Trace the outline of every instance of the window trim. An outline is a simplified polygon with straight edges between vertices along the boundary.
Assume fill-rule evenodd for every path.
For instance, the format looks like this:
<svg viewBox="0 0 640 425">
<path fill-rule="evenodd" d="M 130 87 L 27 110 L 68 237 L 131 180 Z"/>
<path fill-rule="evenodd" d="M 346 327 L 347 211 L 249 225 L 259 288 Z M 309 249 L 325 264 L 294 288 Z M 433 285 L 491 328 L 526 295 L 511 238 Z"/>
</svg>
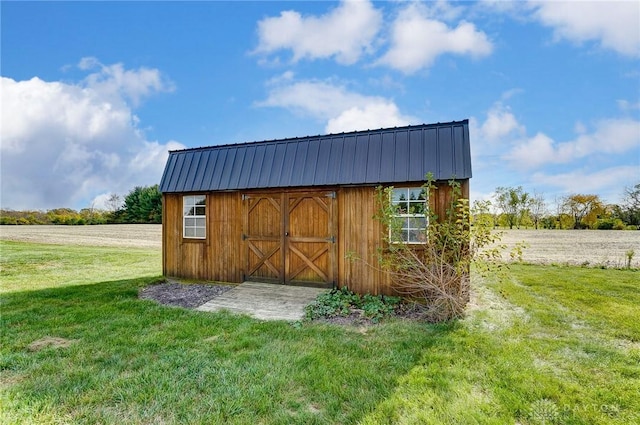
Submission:
<svg viewBox="0 0 640 425">
<path fill-rule="evenodd" d="M 428 212 L 429 204 L 429 194 L 424 186 L 407 186 L 403 187 L 392 187 L 389 195 L 392 208 L 401 203 L 394 201 L 394 193 L 399 190 L 404 190 L 407 196 L 406 201 L 400 201 L 402 202 L 406 202 L 407 208 L 407 213 L 401 214 L 393 214 L 392 219 L 401 219 L 407 222 L 407 226 L 409 226 L 412 218 L 425 218 L 424 227 L 405 227 L 403 226 L 399 229 L 401 233 L 397 236 L 406 236 L 406 240 L 402 239 L 394 239 L 393 230 L 391 227 L 389 230 L 389 241 L 394 244 L 417 245 L 425 245 L 428 241 L 412 241 L 410 240 L 411 231 L 418 230 L 423 232 L 429 227 L 429 216 Z M 409 214 L 411 203 L 415 204 L 419 203 L 424 205 L 423 212 L 422 214 L 410 213 Z M 412 190 L 419 190 L 425 194 L 424 200 L 411 200 L 410 195 Z"/>
<path fill-rule="evenodd" d="M 182 209 L 183 213 L 182 228 L 182 238 L 188 240 L 207 240 L 207 194 L 198 194 L 196 195 L 184 195 L 182 199 Z M 196 224 L 188 226 L 186 223 L 187 219 L 204 219 L 204 226 L 199 226 Z M 187 229 L 194 229 L 194 236 L 187 236 L 186 233 Z M 198 229 L 204 229 L 204 236 L 195 236 Z M 198 208 L 204 208 L 204 214 L 196 214 Z M 193 207 L 193 214 L 188 214 L 187 208 L 192 209 Z M 197 202 L 205 202 L 202 204 Z"/>
</svg>

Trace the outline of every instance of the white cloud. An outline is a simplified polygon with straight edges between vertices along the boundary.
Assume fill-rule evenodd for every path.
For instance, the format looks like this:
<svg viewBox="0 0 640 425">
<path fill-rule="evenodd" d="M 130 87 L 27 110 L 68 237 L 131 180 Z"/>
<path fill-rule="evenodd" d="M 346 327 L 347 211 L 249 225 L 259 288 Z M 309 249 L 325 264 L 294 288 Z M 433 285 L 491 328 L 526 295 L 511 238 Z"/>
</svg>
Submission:
<svg viewBox="0 0 640 425">
<path fill-rule="evenodd" d="M 504 156 L 515 168 L 535 169 L 548 164 L 556 164 L 569 163 L 594 154 L 621 154 L 631 150 L 640 148 L 640 121 L 623 118 L 621 119 L 608 119 L 599 121 L 592 133 L 581 132 L 574 140 L 558 143 L 543 133 L 539 133 L 534 137 L 523 140 L 514 147 Z"/>
<path fill-rule="evenodd" d="M 501 157 L 508 148 L 517 140 L 521 139 L 526 133 L 526 129 L 518 120 L 509 106 L 500 101 L 496 101 L 487 111 L 485 120 L 482 121 L 475 117 L 470 118 L 469 126 L 470 136 L 472 141 L 471 146 L 472 163 L 475 171 L 487 170 L 490 174 L 494 175 L 497 168 L 502 167 L 504 162 Z M 504 100 L 508 99 L 516 93 L 513 89 L 504 93 L 500 98 Z"/>
<path fill-rule="evenodd" d="M 369 1 L 353 0 L 345 0 L 338 6 L 323 16 L 308 16 L 304 17 L 297 12 L 292 10 L 281 12 L 280 16 L 265 18 L 258 23 L 259 44 L 255 52 L 269 54 L 277 51 L 290 49 L 293 53 L 293 60 L 298 61 L 305 58 L 314 59 L 335 57 L 336 61 L 343 64 L 351 64 L 356 62 L 364 53 L 372 51 L 372 45 L 382 22 L 382 14 Z"/>
<path fill-rule="evenodd" d="M 445 23 L 434 18 L 437 7 L 430 9 L 419 3 L 412 3 L 400 11 L 391 28 L 391 47 L 383 57 L 377 63 L 386 65 L 408 74 L 413 73 L 421 69 L 430 67 L 438 56 L 445 54 L 467 55 L 473 57 L 481 57 L 489 55 L 493 49 L 493 45 L 485 33 L 477 30 L 473 23 L 462 21 L 453 29 Z"/>
<path fill-rule="evenodd" d="M 360 106 L 373 101 L 382 101 L 382 98 L 364 96 L 347 90 L 344 86 L 330 80 L 323 81 L 319 80 L 293 81 L 289 80 L 272 86 L 266 100 L 256 103 L 259 106 L 281 107 L 297 113 L 303 113 L 321 119 L 329 119 L 336 116 L 345 110 L 354 106 Z"/>
<path fill-rule="evenodd" d="M 163 78 L 159 70 L 142 67 L 135 70 L 126 70 L 121 63 L 110 65 L 105 65 L 100 63 L 96 58 L 91 57 L 87 57 L 82 59 L 78 65 L 80 69 L 88 71 L 97 69 L 99 71 L 88 75 L 84 83 L 103 96 L 129 99 L 134 105 L 138 105 L 142 99 L 156 92 L 170 92 L 174 90 L 173 83 Z"/>
<path fill-rule="evenodd" d="M 534 184 L 542 184 L 561 189 L 564 194 L 576 193 L 589 194 L 600 194 L 605 201 L 612 202 L 616 202 L 626 184 L 628 187 L 638 180 L 638 166 L 622 165 L 593 171 L 579 169 L 557 174 L 542 172 L 534 173 L 531 180 Z"/>
<path fill-rule="evenodd" d="M 353 107 L 343 112 L 338 116 L 329 120 L 325 129 L 327 133 L 335 133 L 359 130 L 363 130 L 404 126 L 410 124 L 410 120 L 402 115 L 394 102 L 376 102 L 360 107 Z"/>
<path fill-rule="evenodd" d="M 165 144 L 147 141 L 137 125 L 138 120 L 129 104 L 157 92 L 170 90 L 172 86 L 163 82 L 159 71 L 150 69 L 126 70 L 118 64 L 109 66 L 101 65 L 99 70 L 78 83 L 47 82 L 35 77 L 30 80 L 18 81 L 8 78 L 1 78 L 2 113 L 0 130 L 2 162 L 2 207 L 15 209 L 69 207 L 82 207 L 99 194 L 107 192 L 125 193 L 136 185 L 157 183 L 161 176 L 167 149 L 181 147 L 179 143 L 172 142 Z M 97 61 L 85 58 L 81 63 L 81 69 L 93 69 Z"/>
<path fill-rule="evenodd" d="M 498 143 L 506 138 L 515 134 L 520 134 L 524 133 L 524 127 L 518 121 L 509 107 L 504 105 L 500 102 L 496 102 L 489 110 L 485 122 L 479 128 L 479 135 L 481 139 L 493 144 Z"/>
<path fill-rule="evenodd" d="M 416 121 L 414 117 L 403 115 L 393 101 L 380 96 L 369 96 L 350 91 L 342 84 L 329 80 L 294 81 L 288 73 L 286 78 L 278 78 L 271 80 L 269 93 L 267 99 L 255 104 L 262 107 L 281 107 L 296 113 L 304 114 L 327 122 L 325 129 L 328 132 L 341 132 L 379 128 L 387 126 L 399 126 L 408 124 Z"/>
<path fill-rule="evenodd" d="M 553 155 L 556 153 L 555 141 L 543 133 L 537 133 L 535 136 L 525 139 L 520 144 L 513 148 L 510 152 L 502 157 L 509 161 L 514 168 L 534 169 L 544 165 L 557 162 Z"/>
<path fill-rule="evenodd" d="M 596 41 L 604 48 L 613 50 L 623 55 L 634 57 L 640 56 L 640 3 L 636 1 L 589 1 L 533 1 L 529 4 L 535 8 L 534 17 L 543 24 L 554 29 L 554 34 L 557 39 L 566 39 L 578 43 L 589 41 Z"/>
</svg>

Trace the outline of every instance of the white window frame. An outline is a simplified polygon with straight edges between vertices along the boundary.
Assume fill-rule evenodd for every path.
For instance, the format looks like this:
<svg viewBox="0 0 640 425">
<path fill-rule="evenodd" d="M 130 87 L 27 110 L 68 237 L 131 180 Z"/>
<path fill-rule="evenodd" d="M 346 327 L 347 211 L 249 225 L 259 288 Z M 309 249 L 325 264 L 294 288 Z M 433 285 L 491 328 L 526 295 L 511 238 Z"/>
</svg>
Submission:
<svg viewBox="0 0 640 425">
<path fill-rule="evenodd" d="M 206 239 L 206 195 L 188 195 L 183 197 L 183 238 L 188 239 Z"/>
<path fill-rule="evenodd" d="M 428 211 L 429 206 L 427 189 L 424 187 L 395 187 L 391 189 L 390 197 L 390 201 L 394 210 L 400 212 L 393 215 L 394 220 L 398 219 L 403 222 L 399 228 L 395 229 L 389 229 L 389 237 L 392 243 L 415 245 L 427 244 L 425 238 L 429 220 Z M 399 235 L 392 235 L 393 230 L 400 231 Z M 399 240 L 396 236 L 400 236 Z"/>
</svg>

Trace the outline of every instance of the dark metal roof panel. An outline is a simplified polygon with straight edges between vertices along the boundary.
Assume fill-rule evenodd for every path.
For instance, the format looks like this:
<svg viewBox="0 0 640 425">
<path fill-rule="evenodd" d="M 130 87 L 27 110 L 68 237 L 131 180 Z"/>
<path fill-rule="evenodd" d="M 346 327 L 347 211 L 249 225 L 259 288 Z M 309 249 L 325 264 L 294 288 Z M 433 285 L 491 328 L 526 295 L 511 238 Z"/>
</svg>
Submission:
<svg viewBox="0 0 640 425">
<path fill-rule="evenodd" d="M 219 151 L 218 150 L 216 158 L 216 163 L 214 167 L 211 171 L 212 171 L 209 187 L 212 190 L 219 190 L 222 173 L 225 167 L 226 158 L 228 149 L 223 149 Z"/>
<path fill-rule="evenodd" d="M 249 187 L 249 180 L 253 167 L 254 160 L 256 151 L 255 149 L 250 149 L 245 147 L 245 159 L 241 168 L 238 183 L 238 188 L 245 188 Z"/>
<path fill-rule="evenodd" d="M 372 134 L 367 138 L 369 139 L 367 157 L 367 161 L 365 165 L 366 169 L 366 177 L 365 182 L 369 182 L 379 180 L 380 165 L 382 158 L 382 134 Z"/>
<path fill-rule="evenodd" d="M 318 153 L 316 166 L 314 172 L 314 182 L 327 182 L 327 169 L 329 165 L 331 150 L 331 139 L 320 139 L 318 145 Z"/>
<path fill-rule="evenodd" d="M 179 165 L 177 169 L 178 173 L 176 177 L 176 184 L 175 182 L 176 191 L 183 191 L 185 186 L 186 180 L 186 173 L 188 170 L 189 165 L 191 161 L 192 156 L 185 155 L 180 158 Z"/>
<path fill-rule="evenodd" d="M 344 137 L 333 137 L 331 140 L 331 149 L 325 182 L 321 182 L 321 184 L 336 184 L 339 182 L 340 166 L 342 156 L 343 152 L 344 142 Z"/>
<path fill-rule="evenodd" d="M 194 182 L 198 167 L 200 163 L 200 160 L 202 156 L 202 152 L 199 152 L 191 157 L 191 163 L 186 170 L 185 177 L 184 181 L 186 185 L 189 182 Z"/>
<path fill-rule="evenodd" d="M 290 143 L 288 146 L 288 150 L 295 149 L 295 152 L 288 152 L 288 156 L 293 156 L 293 161 L 291 169 L 289 176 L 290 181 L 295 181 L 303 183 L 304 179 L 304 173 L 307 163 L 307 154 L 309 146 L 308 144 L 301 144 Z"/>
<path fill-rule="evenodd" d="M 448 172 L 447 174 L 453 175 L 453 164 L 452 157 L 453 153 L 452 134 L 452 128 L 439 128 L 438 131 L 438 149 L 439 153 L 438 158 L 439 163 L 438 170 L 438 174 L 442 174 L 443 170 Z"/>
<path fill-rule="evenodd" d="M 408 135 L 409 137 L 409 149 L 408 180 L 412 181 L 419 180 L 424 177 L 423 172 L 424 172 L 423 161 L 424 161 L 423 154 L 423 144 L 422 131 L 418 130 L 410 130 Z"/>
<path fill-rule="evenodd" d="M 306 164 L 305 168 L 302 170 L 303 176 L 300 182 L 302 186 L 308 186 L 312 185 L 315 180 L 315 175 L 318 164 L 320 143 L 319 140 L 311 140 L 306 146 L 307 149 Z"/>
<path fill-rule="evenodd" d="M 160 191 L 173 193 L 266 188 L 365 184 L 369 185 L 417 182 L 422 182 L 427 173 L 432 172 L 436 180 L 446 180 L 451 178 L 466 179 L 471 177 L 470 147 L 468 120 L 458 122 L 431 124 L 318 136 L 191 149 L 170 152 L 160 185 Z"/>
<path fill-rule="evenodd" d="M 272 144 L 267 144 L 265 148 L 262 165 L 261 169 L 253 170 L 259 175 L 258 180 L 256 187 L 261 188 L 265 188 L 270 187 L 269 183 L 272 170 L 273 162 L 275 151 L 275 146 Z"/>
<path fill-rule="evenodd" d="M 394 181 L 402 182 L 403 181 L 409 181 L 409 173 L 410 157 L 408 135 L 408 131 L 399 131 L 395 133 L 395 145 L 394 168 Z"/>
<path fill-rule="evenodd" d="M 175 167 L 175 163 L 177 159 L 178 155 L 169 155 L 167 162 L 165 166 L 161 180 L 161 184 L 169 185 L 172 181 L 171 176 Z M 162 188 L 164 187 L 160 186 L 160 190 L 164 189 Z"/>
<path fill-rule="evenodd" d="M 238 187 L 239 181 L 243 167 L 246 152 L 246 148 L 238 147 L 236 153 L 232 171 L 229 177 L 229 185 L 232 187 Z"/>
<path fill-rule="evenodd" d="M 338 178 L 341 183 L 346 184 L 353 184 L 353 174 L 355 161 L 356 137 L 353 135 L 344 137 L 343 148 L 342 154 L 340 160 L 340 170 Z"/>
<path fill-rule="evenodd" d="M 370 150 L 369 149 L 369 142 L 370 138 L 369 135 L 356 135 L 354 157 L 354 161 L 366 159 L 368 158 Z M 366 160 L 363 165 L 359 167 L 355 167 L 351 165 L 352 171 L 353 169 L 352 180 L 352 184 L 360 184 L 366 181 L 367 173 L 368 168 L 369 170 L 369 164 Z"/>
<path fill-rule="evenodd" d="M 254 188 L 259 187 L 258 184 L 260 177 L 260 170 L 263 166 L 264 159 L 266 146 L 262 145 L 263 146 L 256 146 L 255 152 L 254 163 L 252 168 L 250 171 L 250 176 L 247 188 Z"/>
<path fill-rule="evenodd" d="M 437 131 L 436 127 L 431 129 L 428 129 L 423 132 L 423 141 L 424 145 L 423 158 L 423 165 L 425 174 L 432 173 L 435 177 L 438 173 L 438 163 L 437 158 L 439 154 L 438 150 L 437 135 Z"/>
<path fill-rule="evenodd" d="M 199 161 L 199 165 L 196 173 L 193 179 L 194 190 L 202 190 L 203 185 L 203 181 L 205 177 L 208 163 L 210 155 L 210 151 L 203 151 Z"/>
<path fill-rule="evenodd" d="M 395 146 L 395 132 L 386 132 L 382 134 L 380 166 L 378 172 L 377 180 L 381 182 L 393 182 L 395 174 L 395 155 L 396 151 Z"/>
<path fill-rule="evenodd" d="M 282 145 L 282 152 L 283 162 L 279 179 L 278 186 L 281 186 L 290 182 L 294 181 L 291 177 L 292 174 L 297 165 L 296 160 L 297 144 L 291 143 L 287 143 Z"/>
</svg>

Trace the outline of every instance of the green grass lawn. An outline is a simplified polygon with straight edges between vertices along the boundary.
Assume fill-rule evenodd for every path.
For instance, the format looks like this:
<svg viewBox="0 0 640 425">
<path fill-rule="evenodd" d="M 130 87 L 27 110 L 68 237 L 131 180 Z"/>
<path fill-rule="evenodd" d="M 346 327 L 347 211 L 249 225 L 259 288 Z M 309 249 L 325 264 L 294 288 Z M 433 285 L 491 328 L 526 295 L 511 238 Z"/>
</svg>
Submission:
<svg viewBox="0 0 640 425">
<path fill-rule="evenodd" d="M 0 365 L 0 423 L 128 423 L 141 424 L 180 423 L 227 424 L 543 424 L 625 424 L 640 423 L 640 323 L 637 312 L 640 301 L 640 272 L 545 266 L 512 266 L 511 278 L 501 282 L 476 281 L 474 301 L 467 318 L 454 324 L 436 325 L 391 321 L 369 328 L 345 328 L 332 325 L 265 322 L 225 313 L 208 313 L 165 307 L 137 298 L 138 289 L 159 279 L 159 253 L 152 250 L 131 250 L 0 242 L 1 314 Z M 63 338 L 70 345 L 33 348 L 29 345 L 48 337 Z"/>
</svg>

